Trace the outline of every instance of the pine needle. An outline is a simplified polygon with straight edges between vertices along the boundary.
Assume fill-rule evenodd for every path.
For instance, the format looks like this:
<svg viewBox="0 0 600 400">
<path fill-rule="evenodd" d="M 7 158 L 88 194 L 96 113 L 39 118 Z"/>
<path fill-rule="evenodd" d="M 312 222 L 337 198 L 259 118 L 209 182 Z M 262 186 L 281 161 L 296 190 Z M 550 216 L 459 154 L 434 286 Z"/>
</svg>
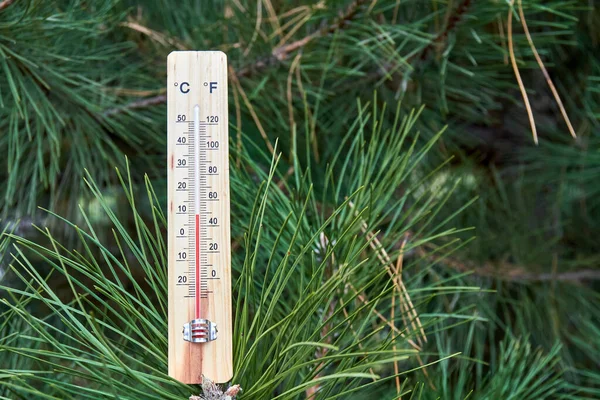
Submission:
<svg viewBox="0 0 600 400">
<path fill-rule="evenodd" d="M 138 23 L 133 21 L 127 21 L 129 22 L 124 22 L 120 25 L 128 28 L 143 34 L 147 36 L 154 41 L 166 47 L 174 47 L 179 50 L 188 50 L 187 46 L 186 46 L 175 38 L 167 37 L 167 35 L 160 33 Z"/>
<path fill-rule="evenodd" d="M 511 0 L 508 15 L 507 31 L 509 52 L 510 58 L 514 73 L 522 95 L 527 112 L 532 132 L 534 142 L 537 146 L 538 142 L 538 139 L 534 116 L 525 87 L 522 80 L 517 64 L 514 51 L 513 39 L 512 22 L 512 15 L 514 0 Z"/>
<path fill-rule="evenodd" d="M 237 153 L 236 162 L 236 166 L 239 168 L 241 162 L 242 146 L 242 127 L 241 108 L 240 106 L 238 89 L 236 85 L 232 85 L 232 89 L 234 101 L 234 105 L 236 116 L 236 149 Z"/>
<path fill-rule="evenodd" d="M 232 83 L 237 89 L 250 113 L 255 123 L 271 154 L 274 154 L 274 148 L 269 139 L 264 128 L 263 127 L 254 109 L 238 79 L 234 69 L 230 64 L 229 69 L 229 75 L 231 79 Z"/>
<path fill-rule="evenodd" d="M 414 349 L 418 351 L 422 351 L 422 348 L 416 343 L 412 339 L 408 339 L 404 331 L 397 328 L 394 323 L 393 323 L 376 309 L 373 309 L 373 313 L 383 322 L 394 332 L 407 340 L 407 341 Z M 353 291 L 359 301 L 364 305 L 371 305 L 367 297 L 364 293 L 359 293 L 356 289 L 352 283 L 348 283 L 348 287 Z"/>
<path fill-rule="evenodd" d="M 416 331 L 422 335 L 416 337 L 421 347 L 423 343 L 428 341 L 419 317 L 403 282 L 392 270 L 391 264 L 393 264 L 387 252 L 376 235 L 368 230 L 368 226 L 363 219 L 361 226 L 362 231 L 366 234 L 369 241 L 369 244 L 376 253 L 378 258 L 381 262 L 397 287 L 400 297 L 400 301 L 401 307 L 405 301 L 406 310 L 409 314 L 412 328 Z M 350 202 L 351 207 L 353 207 L 352 202 Z"/>
<path fill-rule="evenodd" d="M 400 252 L 396 264 L 394 271 L 395 276 L 399 279 L 402 279 L 402 275 L 404 252 L 404 248 L 406 244 L 407 240 L 405 239 L 401 245 Z M 401 388 L 398 363 L 397 361 L 394 361 L 394 372 L 396 376 L 395 381 L 398 400 L 401 400 L 400 394 Z M 397 285 L 395 285 L 393 289 L 392 296 L 391 315 L 391 319 L 394 323 L 395 300 L 397 289 Z M 396 341 L 394 338 L 393 345 L 393 350 L 396 351 Z"/>
<path fill-rule="evenodd" d="M 282 37 L 283 33 L 281 26 L 279 22 L 279 18 L 272 4 L 271 0 L 258 0 L 264 2 L 266 8 L 269 15 L 269 20 L 271 23 L 274 31 L 276 35 Z"/>
<path fill-rule="evenodd" d="M 287 81 L 287 88 L 286 92 L 287 96 L 288 114 L 289 122 L 290 136 L 292 136 L 296 125 L 294 115 L 293 97 L 292 88 L 293 79 L 294 71 L 299 65 L 302 53 L 298 53 L 291 64 L 288 74 Z M 294 141 L 292 140 L 290 143 L 290 154 L 293 154 Z"/>
<path fill-rule="evenodd" d="M 527 25 L 522 5 L 522 0 L 518 0 L 518 8 L 521 21 L 525 34 L 538 64 L 543 73 L 546 81 L 551 90 L 565 122 L 572 137 L 576 138 L 577 136 L 568 116 L 559 94 L 535 46 Z"/>
<path fill-rule="evenodd" d="M 396 0 L 395 3 L 395 5 L 393 11 L 392 22 L 391 20 L 392 25 L 395 25 L 397 21 L 398 13 L 401 1 L 402 0 Z"/>
<path fill-rule="evenodd" d="M 321 158 L 320 155 L 318 143 L 314 121 L 313 114 L 307 100 L 306 91 L 304 90 L 300 68 L 296 68 L 296 80 L 298 88 L 301 94 L 301 97 L 303 101 L 307 119 L 310 123 L 306 127 L 310 131 L 306 133 L 309 135 L 309 141 L 312 148 L 312 155 L 315 159 L 318 164 Z"/>
<path fill-rule="evenodd" d="M 253 33 L 250 41 L 248 45 L 244 51 L 244 56 L 247 56 L 250 52 L 256 39 L 257 39 L 262 21 L 262 1 L 257 1 L 257 16 Z"/>
</svg>

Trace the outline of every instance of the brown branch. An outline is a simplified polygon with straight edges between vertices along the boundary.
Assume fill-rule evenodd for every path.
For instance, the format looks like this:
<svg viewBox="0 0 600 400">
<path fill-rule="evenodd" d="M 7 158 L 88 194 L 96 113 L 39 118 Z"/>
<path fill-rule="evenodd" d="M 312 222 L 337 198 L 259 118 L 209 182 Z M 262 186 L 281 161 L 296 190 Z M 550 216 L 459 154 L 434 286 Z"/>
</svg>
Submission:
<svg viewBox="0 0 600 400">
<path fill-rule="evenodd" d="M 463 0 L 462 2 L 449 17 L 445 29 L 437 35 L 435 39 L 427 46 L 422 51 L 420 59 L 424 61 L 427 57 L 429 52 L 437 45 L 445 41 L 449 34 L 451 32 L 455 29 L 458 23 L 460 22 L 470 6 L 472 0 Z"/>
<path fill-rule="evenodd" d="M 187 47 L 182 43 L 175 39 L 153 30 L 134 21 L 129 21 L 120 24 L 120 25 L 128 28 L 138 32 L 148 37 L 152 40 L 158 43 L 163 46 L 168 47 L 174 47 L 180 50 L 187 50 Z"/>
<path fill-rule="evenodd" d="M 491 278 L 511 282 L 529 283 L 554 281 L 561 282 L 576 282 L 600 280 L 600 270 L 590 269 L 583 269 L 558 273 L 548 272 L 533 273 L 526 270 L 532 267 L 527 265 L 527 267 L 505 262 L 499 263 L 486 262 L 481 264 L 460 260 L 456 258 L 445 258 L 440 260 L 438 257 L 429 255 L 424 248 L 418 248 L 416 251 L 418 255 L 432 262 L 438 262 L 451 268 L 459 272 L 470 272 L 474 275 L 485 278 Z M 427 249 L 434 250 L 435 246 L 429 245 Z"/>
<path fill-rule="evenodd" d="M 453 257 L 448 257 L 433 255 L 429 252 L 434 252 L 439 249 L 434 243 L 426 243 L 411 250 L 418 256 L 427 261 L 440 264 L 464 273 L 469 272 L 476 276 L 497 279 L 509 282 L 519 282 L 526 283 L 554 281 L 563 282 L 576 282 L 600 280 L 600 269 L 582 269 L 557 273 L 553 272 L 542 272 L 536 273 L 528 272 L 531 268 L 535 268 L 535 264 L 524 266 L 506 262 L 497 263 L 493 262 L 478 263 Z M 372 242 L 371 246 L 376 252 L 378 258 L 385 265 L 393 269 L 387 272 L 393 277 L 398 277 L 400 271 L 394 270 L 390 257 L 375 234 L 367 230 L 366 222 L 362 221 L 361 229 Z M 414 236 L 412 230 L 405 233 L 405 239 L 400 243 L 395 244 L 394 248 L 399 251 L 402 256 L 406 257 L 409 253 L 404 251 L 405 241 Z M 402 292 L 406 292 L 406 287 L 402 288 L 401 276 L 400 285 L 397 289 Z M 414 311 L 414 307 L 408 296 L 407 300 L 410 305 L 410 310 Z M 426 342 L 425 333 L 420 329 L 421 333 Z M 354 206 L 350 201 L 349 205 L 352 209 Z M 419 325 L 418 316 L 414 315 Z"/>
<path fill-rule="evenodd" d="M 117 107 L 105 110 L 102 114 L 104 117 L 108 117 L 135 109 L 146 108 L 150 106 L 161 104 L 165 103 L 167 98 L 166 94 L 161 94 L 163 95 L 159 95 L 135 101 L 127 104 L 121 107 Z"/>
<path fill-rule="evenodd" d="M 329 35 L 342 28 L 355 19 L 361 6 L 367 3 L 369 0 L 355 0 L 337 20 L 333 23 L 308 35 L 303 38 L 286 45 L 282 45 L 273 49 L 270 55 L 257 60 L 251 65 L 240 68 L 236 73 L 236 78 L 243 78 L 251 76 L 269 67 L 276 65 L 285 60 L 293 53 L 303 48 L 314 40 Z M 448 18 L 448 22 L 444 30 L 437 35 L 428 46 L 424 48 L 419 57 L 422 60 L 426 59 L 430 51 L 438 44 L 444 41 L 452 30 L 453 31 L 464 16 L 473 0 L 463 0 L 452 15 Z M 112 108 L 107 110 L 102 113 L 105 118 L 131 110 L 145 108 L 151 106 L 162 104 L 166 102 L 166 95 L 159 95 L 152 97 L 146 98 L 134 101 L 119 107 Z M 396 69 L 396 64 L 391 64 L 383 68 L 366 76 L 367 81 L 378 79 Z M 10 3 L 15 0 L 6 0 L 1 4 Z M 356 88 L 356 83 L 352 82 L 351 86 Z"/>
<path fill-rule="evenodd" d="M 323 29 L 318 30 L 307 36 L 301 39 L 287 45 L 283 45 L 276 48 L 272 51 L 272 56 L 278 61 L 285 60 L 289 55 L 291 53 L 302 48 L 315 39 L 320 38 L 333 33 L 352 21 L 356 16 L 361 5 L 367 3 L 367 0 L 356 0 L 348 6 L 345 13 L 337 19 L 337 21 Z"/>
<path fill-rule="evenodd" d="M 520 276 L 516 276 L 519 280 L 539 282 L 548 281 L 572 281 L 595 280 L 600 280 L 600 270 L 587 269 L 578 270 L 559 273 L 524 274 Z"/>
<path fill-rule="evenodd" d="M 241 78 L 248 77 L 269 67 L 277 64 L 287 59 L 292 53 L 301 49 L 315 39 L 323 37 L 332 33 L 342 28 L 354 19 L 358 13 L 360 6 L 366 3 L 369 0 L 355 0 L 337 20 L 332 24 L 322 29 L 316 31 L 303 38 L 289 44 L 280 46 L 274 48 L 269 56 L 259 59 L 249 66 L 244 67 L 236 71 L 236 77 Z M 151 106 L 166 103 L 166 95 L 160 95 L 131 102 L 122 106 L 109 109 L 102 113 L 103 117 L 108 117 L 135 109 L 145 108 Z M 5 0 L 2 4 L 6 2 L 11 2 L 14 0 Z"/>
<path fill-rule="evenodd" d="M 12 4 L 13 4 L 15 0 L 2 0 L 4 1 L 0 2 L 0 11 L 4 10 Z"/>
<path fill-rule="evenodd" d="M 546 282 L 550 281 L 567 282 L 572 282 L 593 281 L 600 280 L 600 269 L 582 269 L 557 273 L 553 272 L 545 272 L 533 273 L 527 271 L 533 267 L 533 265 L 525 266 L 504 262 L 498 263 L 490 262 L 478 263 L 451 257 L 440 257 L 433 255 L 427 252 L 437 250 L 437 246 L 429 243 L 415 249 L 414 252 L 420 257 L 430 262 L 442 264 L 459 272 L 470 272 L 475 276 L 498 279 L 509 282 Z M 386 252 L 381 257 L 377 252 L 378 257 L 386 265 L 392 265 Z M 377 250 L 385 252 L 381 244 L 376 237 L 373 240 Z M 400 249 L 401 253 L 406 255 L 403 250 L 402 244 L 398 244 L 395 248 Z M 373 237 L 371 232 L 367 232 L 367 236 L 370 240 Z M 408 238 L 413 236 L 412 232 L 407 232 L 406 237 Z M 362 226 L 364 233 L 366 227 Z M 411 303 L 411 309 L 414 310 L 414 308 Z"/>
<path fill-rule="evenodd" d="M 426 61 L 431 50 L 441 43 L 445 41 L 448 36 L 458 25 L 470 7 L 472 0 L 465 0 L 455 9 L 454 13 L 449 15 L 447 24 L 443 31 L 439 32 L 433 40 L 420 52 L 406 59 L 403 64 L 409 64 L 412 62 L 417 65 Z M 399 67 L 399 63 L 386 63 L 383 66 L 364 75 L 364 82 L 366 83 L 381 79 L 385 76 L 390 74 L 394 75 Z M 341 91 L 343 91 L 356 88 L 356 83 L 354 78 L 345 83 L 341 87 Z"/>
</svg>

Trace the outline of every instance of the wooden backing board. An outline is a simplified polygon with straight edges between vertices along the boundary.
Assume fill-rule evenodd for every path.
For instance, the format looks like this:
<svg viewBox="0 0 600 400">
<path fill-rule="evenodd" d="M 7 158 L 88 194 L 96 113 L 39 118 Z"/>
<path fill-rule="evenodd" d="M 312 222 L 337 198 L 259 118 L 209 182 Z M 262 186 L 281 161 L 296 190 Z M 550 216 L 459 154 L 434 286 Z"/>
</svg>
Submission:
<svg viewBox="0 0 600 400">
<path fill-rule="evenodd" d="M 167 98 L 168 132 L 168 271 L 169 286 L 168 311 L 169 375 L 186 384 L 201 383 L 203 375 L 215 382 L 228 382 L 233 376 L 230 253 L 230 210 L 228 139 L 228 110 L 227 59 L 224 53 L 217 51 L 176 51 L 168 56 Z M 216 340 L 205 343 L 191 343 L 183 339 L 183 325 L 196 317 L 195 278 L 200 281 L 200 318 L 207 319 L 217 324 L 218 336 Z M 200 163 L 196 163 L 193 142 L 200 131 Z M 201 276 L 195 277 L 196 254 L 200 254 Z M 201 180 L 200 189 L 196 191 L 195 176 L 198 170 Z M 195 197 L 199 192 L 199 212 Z M 200 227 L 196 240 L 196 222 Z M 196 241 L 201 243 L 197 251 Z M 212 249 L 216 243 L 218 250 Z M 197 223 L 196 214 L 200 215 Z"/>
</svg>

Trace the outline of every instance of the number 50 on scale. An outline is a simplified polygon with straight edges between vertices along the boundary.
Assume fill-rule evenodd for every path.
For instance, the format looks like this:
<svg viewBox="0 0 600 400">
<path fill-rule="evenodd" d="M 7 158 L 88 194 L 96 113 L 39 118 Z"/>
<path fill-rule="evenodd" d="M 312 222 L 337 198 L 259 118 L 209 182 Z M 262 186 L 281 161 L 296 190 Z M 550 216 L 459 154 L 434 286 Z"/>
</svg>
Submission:
<svg viewBox="0 0 600 400">
<path fill-rule="evenodd" d="M 227 59 L 224 53 L 216 51 L 180 51 L 168 55 L 167 94 L 168 141 L 168 287 L 169 292 L 168 307 L 169 375 L 184 383 L 201 383 L 203 375 L 215 382 L 228 382 L 233 374 L 232 345 L 230 246 L 230 207 L 229 184 Z"/>
</svg>

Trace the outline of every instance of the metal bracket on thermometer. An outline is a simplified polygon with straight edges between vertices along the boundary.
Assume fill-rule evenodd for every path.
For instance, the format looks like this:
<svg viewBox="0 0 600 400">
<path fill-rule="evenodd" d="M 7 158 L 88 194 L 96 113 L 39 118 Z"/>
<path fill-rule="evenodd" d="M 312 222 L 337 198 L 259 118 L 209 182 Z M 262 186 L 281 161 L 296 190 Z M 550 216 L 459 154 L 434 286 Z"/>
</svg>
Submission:
<svg viewBox="0 0 600 400">
<path fill-rule="evenodd" d="M 204 343 L 218 339 L 217 338 L 217 334 L 218 332 L 216 324 L 208 320 L 204 319 L 196 319 L 184 324 L 183 331 L 183 336 L 184 340 L 189 342 L 196 343 Z"/>
</svg>

